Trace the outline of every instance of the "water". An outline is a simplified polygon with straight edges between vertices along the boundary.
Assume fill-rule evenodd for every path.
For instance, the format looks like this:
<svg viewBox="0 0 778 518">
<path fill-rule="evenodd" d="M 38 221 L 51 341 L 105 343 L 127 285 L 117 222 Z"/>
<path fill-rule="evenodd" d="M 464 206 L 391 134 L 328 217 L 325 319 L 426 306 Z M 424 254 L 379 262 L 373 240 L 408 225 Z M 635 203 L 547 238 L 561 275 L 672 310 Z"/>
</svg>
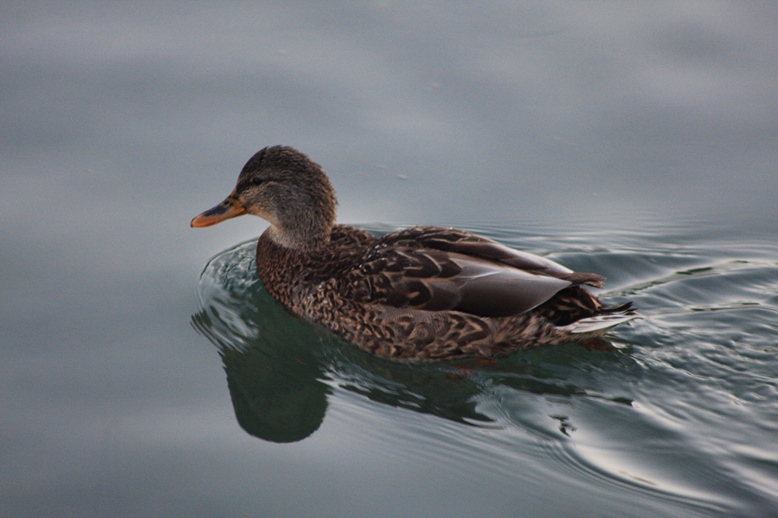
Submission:
<svg viewBox="0 0 778 518">
<path fill-rule="evenodd" d="M 767 3 L 527 4 L 374 3 L 181 5 L 170 2 L 119 4 L 82 2 L 9 4 L 1 7 L 0 144 L 0 275 L 0 516 L 458 516 L 768 516 L 778 513 L 777 397 L 778 217 L 774 199 L 778 188 L 778 83 L 776 9 Z M 225 198 L 245 161 L 259 148 L 276 143 L 295 145 L 326 167 L 339 194 L 339 220 L 381 233 L 413 224 L 454 225 L 608 278 L 602 299 L 635 302 L 644 317 L 613 330 L 614 351 L 590 351 L 574 345 L 518 353 L 493 363 L 400 364 L 376 359 L 285 313 L 266 295 L 253 270 L 253 243 L 265 224 L 248 216 L 197 232 L 187 227 L 191 217 Z"/>
</svg>

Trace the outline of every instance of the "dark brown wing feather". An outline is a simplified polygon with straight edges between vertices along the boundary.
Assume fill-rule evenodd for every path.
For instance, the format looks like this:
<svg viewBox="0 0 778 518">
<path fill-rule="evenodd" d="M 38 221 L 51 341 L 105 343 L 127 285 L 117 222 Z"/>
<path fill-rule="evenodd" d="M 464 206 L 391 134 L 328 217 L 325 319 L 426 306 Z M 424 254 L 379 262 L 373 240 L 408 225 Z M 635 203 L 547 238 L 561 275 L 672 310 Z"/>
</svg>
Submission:
<svg viewBox="0 0 778 518">
<path fill-rule="evenodd" d="M 601 288 L 605 278 L 597 274 L 575 272 L 551 260 L 532 254 L 515 250 L 490 239 L 475 235 L 465 231 L 438 227 L 421 226 L 407 229 L 390 234 L 380 239 L 377 246 L 383 247 L 394 246 L 404 246 L 454 252 L 495 262 L 510 266 L 532 273 L 568 280 L 573 284 L 586 284 Z"/>
<path fill-rule="evenodd" d="M 541 305 L 566 288 L 584 283 L 593 284 L 600 283 L 602 278 L 594 274 L 578 274 L 550 260 L 530 254 L 516 251 L 490 240 L 461 231 L 431 227 L 417 227 L 387 235 L 375 242 L 356 270 L 352 271 L 343 287 L 345 296 L 359 302 L 435 311 L 454 310 L 481 316 L 495 317 L 521 314 Z"/>
</svg>

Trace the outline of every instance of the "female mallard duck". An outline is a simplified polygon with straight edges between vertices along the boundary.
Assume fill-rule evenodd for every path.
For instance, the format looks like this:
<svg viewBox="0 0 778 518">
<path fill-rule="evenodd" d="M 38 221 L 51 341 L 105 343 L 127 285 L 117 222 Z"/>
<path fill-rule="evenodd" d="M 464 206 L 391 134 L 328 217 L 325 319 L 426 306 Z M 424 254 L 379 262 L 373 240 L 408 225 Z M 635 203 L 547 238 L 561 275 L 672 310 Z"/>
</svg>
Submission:
<svg viewBox="0 0 778 518">
<path fill-rule="evenodd" d="M 635 317 L 630 303 L 607 307 L 581 286 L 602 287 L 603 276 L 590 273 L 577 273 L 550 260 L 514 249 L 464 231 L 434 227 L 414 227 L 377 238 L 360 229 L 336 224 L 335 192 L 323 169 L 304 154 L 290 147 L 276 146 L 261 150 L 246 163 L 231 194 L 220 204 L 192 219 L 191 227 L 206 227 L 249 212 L 270 221 L 270 226 L 257 241 L 257 270 L 266 290 L 293 313 L 323 325 L 341 337 L 376 355 L 396 359 L 436 359 L 460 357 L 491 357 L 534 346 L 576 342 L 603 335 L 611 327 Z"/>
</svg>

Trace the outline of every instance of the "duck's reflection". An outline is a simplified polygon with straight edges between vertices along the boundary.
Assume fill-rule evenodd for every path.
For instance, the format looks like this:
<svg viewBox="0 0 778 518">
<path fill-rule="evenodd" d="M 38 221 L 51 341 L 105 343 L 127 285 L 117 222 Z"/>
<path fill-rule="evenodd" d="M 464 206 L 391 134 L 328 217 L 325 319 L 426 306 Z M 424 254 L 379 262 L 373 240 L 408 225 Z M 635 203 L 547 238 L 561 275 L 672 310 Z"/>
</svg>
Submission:
<svg viewBox="0 0 778 518">
<path fill-rule="evenodd" d="M 244 350 L 226 349 L 221 351 L 229 389 L 237 420 L 242 428 L 251 435 L 270 441 L 282 443 L 299 441 L 307 437 L 319 428 L 326 412 L 328 386 L 320 381 L 321 372 L 317 363 L 310 358 L 304 359 L 285 356 L 270 357 L 259 347 Z"/>
<path fill-rule="evenodd" d="M 326 334 L 288 314 L 257 284 L 250 304 L 243 301 L 244 320 L 241 326 L 234 326 L 235 310 L 213 305 L 203 308 L 192 317 L 193 326 L 216 345 L 222 359 L 237 420 L 243 429 L 252 435 L 272 442 L 292 442 L 301 440 L 315 432 L 323 421 L 332 384 L 380 403 L 435 415 L 463 423 L 491 423 L 491 419 L 476 410 L 478 387 L 468 376 L 467 370 L 453 366 L 396 364 L 375 358 Z"/>
<path fill-rule="evenodd" d="M 326 413 L 329 395 L 334 390 L 348 390 L 380 403 L 428 414 L 473 426 L 499 426 L 497 416 L 490 416 L 482 404 L 496 385 L 525 392 L 566 396 L 585 393 L 568 381 L 561 382 L 558 376 L 547 371 L 540 363 L 502 360 L 500 366 L 476 360 L 455 362 L 403 363 L 376 358 L 289 314 L 266 293 L 254 272 L 254 240 L 224 252 L 212 260 L 203 271 L 199 286 L 201 308 L 192 317 L 193 326 L 217 347 L 222 359 L 237 420 L 245 432 L 265 440 L 282 443 L 300 441 L 319 429 Z"/>
</svg>

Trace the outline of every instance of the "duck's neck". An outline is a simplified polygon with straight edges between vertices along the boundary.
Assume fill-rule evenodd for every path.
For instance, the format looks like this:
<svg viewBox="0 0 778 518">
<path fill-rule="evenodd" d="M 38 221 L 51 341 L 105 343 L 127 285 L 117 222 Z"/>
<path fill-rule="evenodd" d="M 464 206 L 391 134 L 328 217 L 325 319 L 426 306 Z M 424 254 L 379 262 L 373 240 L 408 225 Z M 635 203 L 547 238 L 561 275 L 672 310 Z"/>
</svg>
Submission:
<svg viewBox="0 0 778 518">
<path fill-rule="evenodd" d="M 331 226 L 311 226 L 302 228 L 298 227 L 294 232 L 277 225 L 271 225 L 266 232 L 267 237 L 275 243 L 285 248 L 299 252 L 306 253 L 313 252 L 324 247 L 330 241 Z"/>
<path fill-rule="evenodd" d="M 310 252 L 324 247 L 329 241 L 336 220 L 335 199 L 332 190 L 320 189 L 312 192 L 303 192 L 309 197 L 305 198 L 299 193 L 291 193 L 285 203 L 280 202 L 271 214 L 259 214 L 271 222 L 271 226 L 268 230 L 268 237 L 278 244 L 286 248 L 302 252 Z"/>
</svg>

